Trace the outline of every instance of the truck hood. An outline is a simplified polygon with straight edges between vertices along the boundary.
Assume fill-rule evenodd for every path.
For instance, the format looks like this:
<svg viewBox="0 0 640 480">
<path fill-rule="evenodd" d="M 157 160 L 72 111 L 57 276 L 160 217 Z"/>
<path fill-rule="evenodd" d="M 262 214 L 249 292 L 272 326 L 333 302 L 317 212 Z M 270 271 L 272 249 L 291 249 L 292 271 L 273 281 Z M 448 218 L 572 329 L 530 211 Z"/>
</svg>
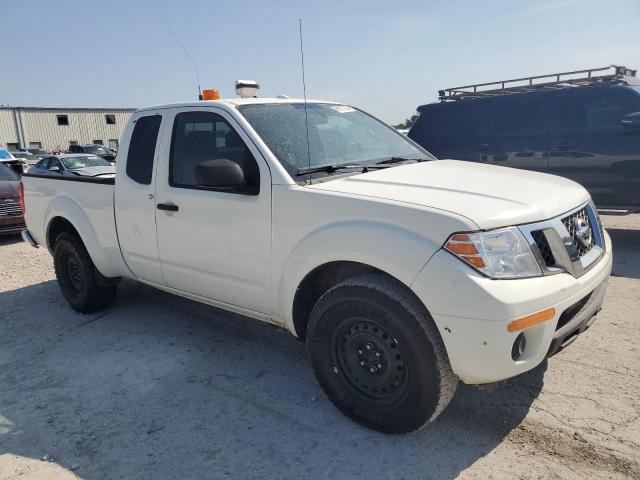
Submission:
<svg viewBox="0 0 640 480">
<path fill-rule="evenodd" d="M 590 196 L 583 187 L 576 183 L 561 177 L 518 169 L 453 160 L 437 160 L 388 168 L 311 185 L 312 189 L 359 195 L 425 206 L 455 213 L 471 219 L 481 230 L 540 221 L 555 217 L 588 201 Z"/>
</svg>

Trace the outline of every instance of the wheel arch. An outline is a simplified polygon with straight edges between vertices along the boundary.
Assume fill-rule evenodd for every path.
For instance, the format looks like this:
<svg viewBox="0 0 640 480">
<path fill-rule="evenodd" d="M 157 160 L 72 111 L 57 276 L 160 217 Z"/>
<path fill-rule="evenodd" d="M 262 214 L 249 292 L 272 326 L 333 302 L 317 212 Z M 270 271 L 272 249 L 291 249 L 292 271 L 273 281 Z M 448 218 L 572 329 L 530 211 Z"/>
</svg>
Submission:
<svg viewBox="0 0 640 480">
<path fill-rule="evenodd" d="M 67 219 L 61 216 L 54 216 L 49 222 L 46 233 L 46 241 L 47 247 L 50 252 L 53 252 L 54 246 L 60 234 L 67 232 L 77 236 L 82 242 L 82 238 L 75 226 Z"/>
<path fill-rule="evenodd" d="M 66 197 L 56 197 L 51 202 L 45 218 L 45 240 L 48 249 L 52 255 L 55 241 L 61 233 L 68 232 L 77 235 L 87 250 L 98 271 L 105 277 L 121 277 L 125 271 L 121 266 L 122 260 L 118 248 L 116 253 L 115 248 L 108 248 L 108 242 L 101 241 L 92 221 L 80 206 L 73 199 Z M 108 234 L 109 226 L 99 227 L 104 238 Z M 93 220 L 101 222 L 102 218 L 97 218 Z M 115 229 L 115 225 L 109 228 Z M 114 221 L 112 216 L 110 221 Z"/>
<path fill-rule="evenodd" d="M 410 286 L 395 276 L 376 267 L 368 264 L 352 261 L 331 261 L 316 267 L 304 276 L 296 290 L 292 306 L 292 320 L 295 336 L 303 342 L 306 338 L 307 329 L 312 309 L 323 294 L 343 281 L 357 276 L 375 273 L 385 276 L 403 285 L 407 290 L 411 291 Z"/>
<path fill-rule="evenodd" d="M 275 278 L 279 279 L 277 288 L 273 289 L 272 312 L 274 319 L 285 326 L 293 335 L 303 339 L 306 331 L 305 313 L 309 312 L 311 299 L 319 299 L 318 290 L 322 293 L 339 282 L 356 275 L 377 272 L 385 274 L 400 282 L 411 290 L 410 286 L 429 259 L 440 247 L 439 238 L 434 238 L 427 232 L 420 232 L 379 220 L 354 220 L 331 223 L 314 230 L 299 240 L 295 246 L 287 253 L 281 269 L 276 271 Z M 313 294 L 307 292 L 311 286 Z M 314 281 L 322 284 L 315 286 Z"/>
</svg>

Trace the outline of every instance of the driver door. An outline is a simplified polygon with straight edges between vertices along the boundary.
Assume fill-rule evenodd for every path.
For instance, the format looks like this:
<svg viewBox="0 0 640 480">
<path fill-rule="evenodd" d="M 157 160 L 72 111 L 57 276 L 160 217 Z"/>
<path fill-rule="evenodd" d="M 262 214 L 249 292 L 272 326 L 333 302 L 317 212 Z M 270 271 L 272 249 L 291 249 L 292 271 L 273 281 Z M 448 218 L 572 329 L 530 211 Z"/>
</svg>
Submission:
<svg viewBox="0 0 640 480">
<path fill-rule="evenodd" d="M 270 309 L 269 295 L 271 240 L 271 177 L 267 164 L 244 131 L 228 113 L 220 109 L 190 107 L 185 109 L 172 109 L 168 124 L 172 126 L 172 136 L 165 135 L 167 141 L 161 154 L 156 184 L 157 204 L 156 218 L 159 250 L 163 274 L 169 287 L 253 312 L 268 314 Z M 259 175 L 257 194 L 236 193 L 199 185 L 196 179 L 195 168 L 201 162 L 225 158 L 238 164 L 246 174 L 250 170 Z"/>
</svg>

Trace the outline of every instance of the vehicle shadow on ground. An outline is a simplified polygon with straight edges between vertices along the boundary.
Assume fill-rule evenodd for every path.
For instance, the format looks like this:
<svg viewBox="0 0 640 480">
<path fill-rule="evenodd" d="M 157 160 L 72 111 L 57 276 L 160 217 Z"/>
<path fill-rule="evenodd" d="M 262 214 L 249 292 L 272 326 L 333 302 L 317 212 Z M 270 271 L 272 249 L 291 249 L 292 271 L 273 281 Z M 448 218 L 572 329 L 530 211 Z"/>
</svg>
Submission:
<svg viewBox="0 0 640 480">
<path fill-rule="evenodd" d="M 362 428 L 343 417 L 324 395 L 313 377 L 304 345 L 280 329 L 181 298 L 129 281 L 122 282 L 116 304 L 107 311 L 87 316 L 72 311 L 63 300 L 55 283 L 51 281 L 0 294 L 0 418 L 6 427 L 0 430 L 0 452 L 38 459 L 47 453 L 66 469 L 78 463 L 77 475 L 89 478 L 439 478 L 452 478 L 500 445 L 508 433 L 522 421 L 542 387 L 546 362 L 531 372 L 486 391 L 461 384 L 451 405 L 435 423 L 414 434 L 390 437 Z"/>
<path fill-rule="evenodd" d="M 614 255 L 614 261 L 612 275 L 622 277 L 640 279 L 640 230 L 634 229 L 612 228 L 606 228 L 607 231 L 611 237 Z"/>
<path fill-rule="evenodd" d="M 9 245 L 17 243 L 23 242 L 21 235 L 17 234 L 9 234 L 5 235 L 0 235 L 0 246 Z"/>
</svg>

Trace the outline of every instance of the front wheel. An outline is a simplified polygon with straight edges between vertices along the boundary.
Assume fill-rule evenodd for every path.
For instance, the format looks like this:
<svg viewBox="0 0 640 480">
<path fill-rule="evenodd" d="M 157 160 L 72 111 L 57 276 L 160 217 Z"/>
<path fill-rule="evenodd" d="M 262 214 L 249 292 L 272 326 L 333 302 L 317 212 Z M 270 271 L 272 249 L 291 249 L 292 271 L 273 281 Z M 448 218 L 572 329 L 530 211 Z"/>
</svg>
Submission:
<svg viewBox="0 0 640 480">
<path fill-rule="evenodd" d="M 408 288 L 399 282 L 381 274 L 371 274 L 348 279 L 329 290 L 321 297 L 312 311 L 307 340 L 315 375 L 325 392 L 338 409 L 355 421 L 373 429 L 388 433 L 405 433 L 417 430 L 436 418 L 450 402 L 456 390 L 458 379 L 452 372 L 442 340 L 436 327 L 428 312 Z"/>
<path fill-rule="evenodd" d="M 97 271 L 84 245 L 77 236 L 67 233 L 62 233 L 56 240 L 54 248 L 54 264 L 57 280 L 63 295 L 73 309 L 82 313 L 91 313 L 108 307 L 114 302 L 117 291 L 117 285 L 100 285 L 98 279 L 100 275 Z"/>
</svg>

